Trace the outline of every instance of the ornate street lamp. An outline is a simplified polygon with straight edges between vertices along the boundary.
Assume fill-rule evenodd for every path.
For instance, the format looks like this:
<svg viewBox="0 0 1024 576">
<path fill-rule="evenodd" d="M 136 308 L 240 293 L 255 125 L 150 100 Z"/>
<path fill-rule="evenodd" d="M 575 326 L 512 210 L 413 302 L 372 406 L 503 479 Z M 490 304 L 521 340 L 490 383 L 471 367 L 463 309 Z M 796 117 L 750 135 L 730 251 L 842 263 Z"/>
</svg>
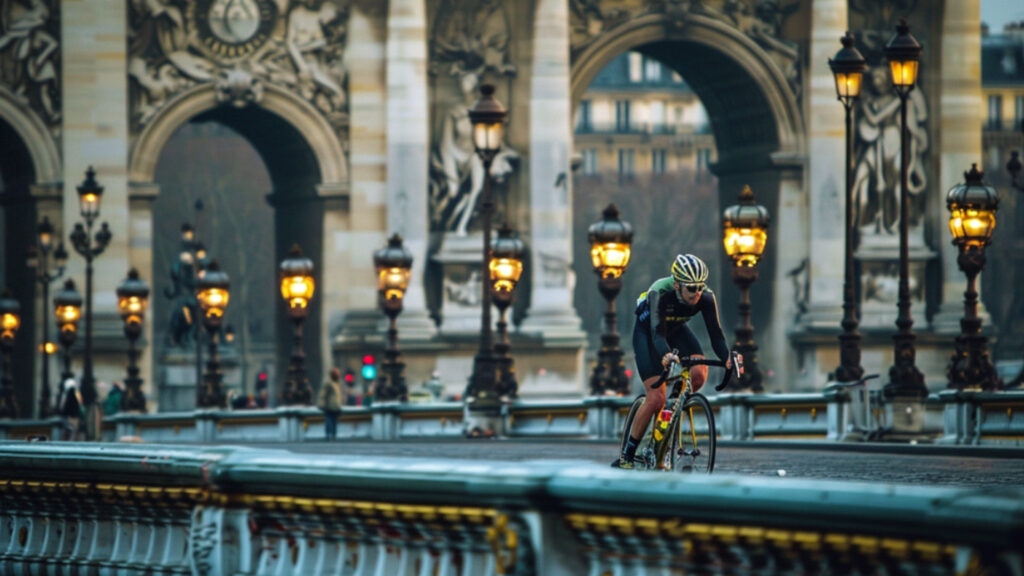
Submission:
<svg viewBox="0 0 1024 576">
<path fill-rule="evenodd" d="M 20 304 L 6 288 L 0 298 L 0 419 L 13 419 L 18 417 L 18 407 L 14 392 L 14 383 L 13 379 L 11 355 L 13 351 L 15 337 L 21 323 L 21 309 Z"/>
<path fill-rule="evenodd" d="M 208 332 L 209 342 L 209 354 L 203 388 L 197 400 L 197 408 L 225 408 L 226 397 L 222 387 L 222 376 L 217 348 L 218 344 L 218 333 L 221 326 L 230 295 L 229 290 L 230 285 L 228 275 L 222 271 L 215 260 L 197 280 L 197 297 L 203 316 L 203 323 Z"/>
<path fill-rule="evenodd" d="M 916 82 L 922 48 L 911 34 L 905 20 L 901 20 L 897 28 L 897 34 L 886 46 L 885 53 L 890 65 L 893 86 L 900 98 L 901 137 L 900 170 L 899 268 L 897 333 L 894 337 L 894 364 L 889 371 L 889 382 L 884 388 L 884 397 L 889 398 L 899 397 L 917 400 L 927 397 L 928 391 L 924 382 L 924 377 L 915 364 L 915 336 L 912 330 L 911 306 L 909 284 L 909 205 L 908 178 L 907 99 Z"/>
<path fill-rule="evenodd" d="M 473 135 L 475 150 L 483 162 L 484 176 L 484 188 L 480 211 L 483 228 L 483 240 L 481 282 L 482 306 L 480 347 L 474 359 L 473 371 L 464 396 L 470 410 L 481 415 L 496 416 L 501 411 L 498 390 L 498 364 L 494 355 L 491 322 L 492 289 L 485 280 L 490 274 L 492 218 L 493 206 L 490 171 L 492 162 L 502 146 L 505 120 L 508 112 L 494 96 L 494 86 L 486 84 L 481 87 L 481 97 L 469 112 L 469 118 L 473 126 Z M 482 435 L 494 434 L 494 430 L 486 430 Z"/>
<path fill-rule="evenodd" d="M 308 405 L 312 403 L 312 390 L 304 369 L 305 354 L 302 345 L 303 338 L 302 325 L 308 314 L 308 306 L 315 290 L 315 282 L 313 276 L 313 262 L 308 258 L 304 257 L 299 246 L 295 243 L 289 251 L 289 257 L 280 264 L 279 274 L 281 293 L 287 307 L 288 314 L 294 323 L 293 346 L 288 372 L 288 378 L 283 395 L 285 405 Z"/>
<path fill-rule="evenodd" d="M 865 372 L 861 366 L 861 336 L 858 330 L 858 305 L 855 292 L 854 249 L 855 235 L 853 212 L 853 173 L 852 108 L 860 96 L 866 62 L 854 45 L 854 37 L 848 32 L 841 39 L 842 49 L 828 62 L 834 75 L 838 100 L 843 104 L 845 111 L 845 247 L 842 333 L 839 337 L 840 345 L 840 365 L 835 372 L 835 381 L 848 382 L 859 380 Z"/>
<path fill-rule="evenodd" d="M 139 354 L 136 343 L 143 329 L 143 321 L 148 302 L 149 288 L 140 278 L 137 270 L 133 268 L 129 272 L 128 276 L 116 289 L 119 311 L 124 324 L 124 332 L 129 341 L 127 376 L 125 383 L 125 392 L 121 400 L 121 409 L 127 411 L 146 412 L 146 403 L 144 394 L 141 389 L 142 380 L 139 376 L 139 369 L 137 365 Z"/>
<path fill-rule="evenodd" d="M 516 378 L 513 359 L 510 354 L 510 343 L 508 337 L 507 311 L 515 297 L 515 289 L 522 274 L 525 246 L 514 230 L 506 225 L 499 230 L 497 239 L 492 249 L 489 271 L 489 276 L 494 302 L 499 309 L 498 340 L 495 346 L 495 355 L 498 368 L 498 384 L 497 389 L 498 397 L 506 400 L 517 397 L 518 383 Z"/>
<path fill-rule="evenodd" d="M 723 240 L 726 252 L 733 261 L 732 279 L 740 290 L 739 312 L 740 316 L 740 323 L 735 332 L 737 338 L 732 349 L 743 355 L 745 369 L 740 378 L 740 387 L 750 389 L 755 392 L 763 392 L 763 375 L 756 355 L 758 348 L 754 340 L 754 329 L 751 323 L 750 287 L 758 277 L 757 265 L 764 251 L 767 239 L 767 229 L 770 221 L 767 209 L 756 203 L 750 186 L 744 186 L 739 196 L 739 203 L 728 207 L 723 213 Z"/>
<path fill-rule="evenodd" d="M 396 233 L 388 241 L 388 245 L 374 253 L 373 258 L 378 280 L 378 302 L 381 309 L 389 319 L 389 326 L 387 334 L 388 342 L 380 376 L 375 386 L 374 395 L 374 402 L 396 401 L 403 402 L 408 400 L 407 388 L 403 374 L 404 364 L 398 360 L 400 356 L 397 341 L 397 317 L 402 312 L 404 295 L 409 283 L 413 258 L 410 252 L 404 248 L 402 237 Z"/>
<path fill-rule="evenodd" d="M 63 371 L 61 377 L 61 382 L 74 377 L 71 368 L 71 359 L 70 350 L 77 336 L 78 324 L 81 317 L 82 297 L 77 291 L 73 280 L 68 279 L 61 290 L 56 293 L 54 297 L 55 314 L 59 332 L 59 339 L 64 350 L 63 359 Z"/>
<path fill-rule="evenodd" d="M 80 223 L 76 223 L 70 237 L 74 250 L 86 259 L 85 326 L 85 347 L 82 376 L 80 386 L 83 403 L 87 409 L 95 403 L 97 395 L 93 373 L 92 352 L 92 308 L 93 260 L 104 252 L 110 242 L 112 235 L 106 222 L 103 222 L 93 241 L 92 226 L 99 214 L 101 200 L 104 189 L 95 179 L 95 170 L 90 166 L 86 173 L 86 179 L 77 188 L 80 201 L 80 212 L 85 222 L 85 227 Z M 99 431 L 92 430 L 93 435 Z"/>
<path fill-rule="evenodd" d="M 44 307 L 48 304 L 50 284 L 61 277 L 64 272 L 68 255 L 62 242 L 54 248 L 55 235 L 53 226 L 46 216 L 37 226 L 37 233 L 36 244 L 29 247 L 28 267 L 35 269 L 35 279 L 41 285 Z M 39 418 L 46 418 L 53 413 L 49 375 L 50 361 L 53 345 L 49 340 L 49 322 L 42 321 L 42 349 L 43 354 L 39 406 Z M 51 270 L 49 259 L 51 251 L 54 257 L 54 269 Z"/>
<path fill-rule="evenodd" d="M 164 291 L 165 297 L 174 301 L 174 306 L 182 308 L 189 325 L 188 330 L 194 338 L 195 352 L 195 375 L 198 397 L 203 379 L 202 360 L 202 326 L 198 319 L 200 314 L 199 304 L 195 297 L 197 279 L 201 272 L 201 267 L 205 262 L 205 249 L 201 258 L 198 250 L 202 250 L 202 244 L 197 241 L 196 232 L 193 226 L 186 222 L 181 225 L 181 249 L 178 260 L 170 273 L 174 289 Z M 179 329 L 175 335 L 175 343 L 180 343 L 186 331 Z M 197 221 L 202 207 L 202 200 L 196 200 Z"/>
<path fill-rule="evenodd" d="M 956 340 L 956 347 L 947 370 L 950 389 L 980 388 L 984 390 L 994 390 L 998 388 L 998 377 L 986 349 L 987 340 L 981 333 L 981 320 L 977 314 L 978 300 L 976 278 L 985 266 L 985 248 L 989 243 L 996 224 L 996 213 L 999 201 L 996 190 L 983 182 L 983 175 L 974 164 L 969 172 L 965 172 L 965 183 L 953 187 L 947 194 L 947 207 L 950 212 L 949 226 L 953 236 L 953 243 L 959 248 L 958 265 L 967 277 L 967 289 L 965 293 L 965 315 L 961 322 L 961 333 Z"/>
<path fill-rule="evenodd" d="M 615 204 L 609 204 L 602 213 L 602 220 L 591 225 L 588 230 L 593 268 L 598 277 L 598 288 L 608 304 L 605 314 L 605 330 L 601 337 L 602 343 L 597 362 L 590 380 L 590 394 L 596 396 L 612 393 L 622 395 L 629 393 L 629 380 L 626 374 L 617 326 L 617 314 L 614 301 L 622 286 L 622 276 L 628 265 L 631 255 L 632 227 L 619 219 L 620 214 Z"/>
</svg>

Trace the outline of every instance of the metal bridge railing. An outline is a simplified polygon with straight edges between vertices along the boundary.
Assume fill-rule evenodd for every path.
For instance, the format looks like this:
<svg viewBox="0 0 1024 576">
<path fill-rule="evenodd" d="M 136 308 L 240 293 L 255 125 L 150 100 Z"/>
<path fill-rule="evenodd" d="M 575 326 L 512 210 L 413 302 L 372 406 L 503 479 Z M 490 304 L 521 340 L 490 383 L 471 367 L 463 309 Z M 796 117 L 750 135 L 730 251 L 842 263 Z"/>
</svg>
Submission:
<svg viewBox="0 0 1024 576">
<path fill-rule="evenodd" d="M 0 445 L 0 573 L 223 574 L 487 575 L 502 574 L 558 576 L 583 574 L 786 573 L 1023 573 L 1020 539 L 1024 532 L 1024 489 L 945 488 L 726 476 L 689 477 L 621 471 L 599 466 L 546 462 L 448 461 L 432 459 L 362 458 L 295 454 L 273 450 L 21 442 Z"/>
</svg>

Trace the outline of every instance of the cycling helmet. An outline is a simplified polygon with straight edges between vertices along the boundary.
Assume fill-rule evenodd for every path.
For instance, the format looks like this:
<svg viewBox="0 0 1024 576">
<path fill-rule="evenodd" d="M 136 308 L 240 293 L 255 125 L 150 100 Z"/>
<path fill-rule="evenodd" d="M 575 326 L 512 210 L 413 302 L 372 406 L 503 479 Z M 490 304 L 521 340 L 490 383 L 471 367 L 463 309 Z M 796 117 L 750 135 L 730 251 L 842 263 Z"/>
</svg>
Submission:
<svg viewBox="0 0 1024 576">
<path fill-rule="evenodd" d="M 675 259 L 671 267 L 671 272 L 676 282 L 686 285 L 702 284 L 706 282 L 709 273 L 706 264 L 699 258 L 690 254 L 679 254 Z"/>
</svg>

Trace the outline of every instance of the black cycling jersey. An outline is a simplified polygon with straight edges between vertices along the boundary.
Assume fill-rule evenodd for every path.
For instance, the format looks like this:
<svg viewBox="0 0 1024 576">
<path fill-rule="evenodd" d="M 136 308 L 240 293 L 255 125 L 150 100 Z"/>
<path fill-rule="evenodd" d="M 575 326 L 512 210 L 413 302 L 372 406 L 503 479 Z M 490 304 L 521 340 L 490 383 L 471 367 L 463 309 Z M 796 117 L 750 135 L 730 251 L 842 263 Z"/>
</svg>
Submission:
<svg viewBox="0 0 1024 576">
<path fill-rule="evenodd" d="M 713 350 L 720 360 L 729 358 L 729 349 L 720 323 L 717 302 L 713 291 L 706 288 L 694 306 L 680 300 L 675 290 L 673 277 L 669 276 L 658 280 L 638 298 L 636 311 L 637 319 L 637 329 L 647 329 L 659 359 L 671 351 L 668 341 L 672 339 L 673 333 L 684 328 L 689 320 L 698 313 L 702 314 Z"/>
</svg>

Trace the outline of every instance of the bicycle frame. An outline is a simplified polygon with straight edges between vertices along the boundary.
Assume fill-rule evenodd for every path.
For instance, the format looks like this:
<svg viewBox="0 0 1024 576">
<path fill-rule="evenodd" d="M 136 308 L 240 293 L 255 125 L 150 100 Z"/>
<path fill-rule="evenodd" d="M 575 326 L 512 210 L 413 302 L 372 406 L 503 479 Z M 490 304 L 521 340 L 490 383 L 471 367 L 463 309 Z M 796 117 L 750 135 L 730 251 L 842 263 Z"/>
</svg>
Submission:
<svg viewBox="0 0 1024 576">
<path fill-rule="evenodd" d="M 668 378 L 665 383 L 666 388 L 671 382 L 673 386 L 672 393 L 675 393 L 676 387 L 681 387 L 672 406 L 671 411 L 676 418 L 681 418 L 683 405 L 688 398 L 693 395 L 690 367 L 683 366 L 679 375 Z M 674 434 L 679 434 L 678 445 L 683 446 L 682 428 L 676 424 L 674 431 L 671 422 L 678 420 L 670 420 L 668 433 L 659 438 L 657 434 L 652 433 L 651 444 L 656 460 L 656 469 L 663 470 L 667 469 L 665 461 L 666 449 L 669 444 L 668 440 Z M 690 422 L 691 441 L 696 447 L 697 441 L 692 411 L 688 411 L 686 415 Z M 657 419 L 654 424 L 657 426 Z"/>
</svg>

